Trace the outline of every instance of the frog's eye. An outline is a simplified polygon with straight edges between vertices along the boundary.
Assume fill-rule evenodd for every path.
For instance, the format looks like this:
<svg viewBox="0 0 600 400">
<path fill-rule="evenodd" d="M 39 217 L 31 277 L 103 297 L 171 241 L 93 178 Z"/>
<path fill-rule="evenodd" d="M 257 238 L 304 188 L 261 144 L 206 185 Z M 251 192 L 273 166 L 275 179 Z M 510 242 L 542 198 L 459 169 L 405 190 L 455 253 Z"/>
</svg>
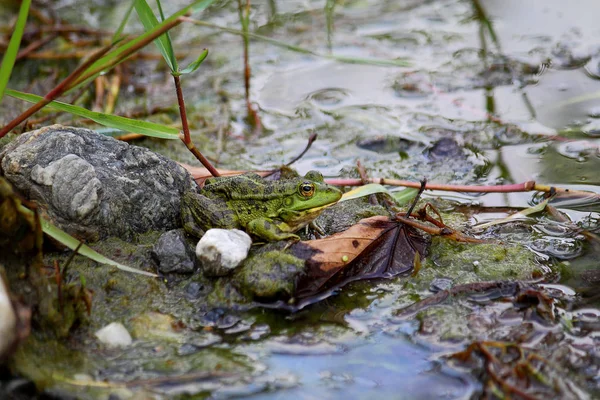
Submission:
<svg viewBox="0 0 600 400">
<path fill-rule="evenodd" d="M 314 184 L 310 182 L 303 182 L 299 187 L 299 193 L 304 197 L 309 198 L 313 196 L 315 188 Z"/>
</svg>

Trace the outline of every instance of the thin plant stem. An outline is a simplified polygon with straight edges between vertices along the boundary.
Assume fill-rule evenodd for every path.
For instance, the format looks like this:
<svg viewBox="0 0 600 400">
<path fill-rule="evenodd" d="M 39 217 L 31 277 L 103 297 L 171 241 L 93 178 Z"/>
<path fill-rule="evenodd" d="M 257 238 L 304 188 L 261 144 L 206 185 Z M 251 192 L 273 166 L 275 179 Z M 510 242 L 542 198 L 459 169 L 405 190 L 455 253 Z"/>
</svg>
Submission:
<svg viewBox="0 0 600 400">
<path fill-rule="evenodd" d="M 261 128 L 261 122 L 259 117 L 250 100 L 251 68 L 249 62 L 249 32 L 250 10 L 250 0 L 246 0 L 245 5 L 242 4 L 242 0 L 238 0 L 238 5 L 239 17 L 242 28 L 244 69 L 244 77 L 245 95 L 247 110 L 247 119 L 251 126 L 258 132 Z"/>
<path fill-rule="evenodd" d="M 184 138 L 183 140 L 186 146 L 191 143 L 191 139 L 190 134 L 185 105 L 182 89 L 181 87 L 180 76 L 177 75 L 173 75 L 178 103 L 181 118 L 182 122 L 182 127 Z"/>
<path fill-rule="evenodd" d="M 189 150 L 211 174 L 212 176 L 217 177 L 222 176 L 210 162 L 195 146 L 191 138 L 187 117 L 186 109 L 179 75 L 173 75 L 176 91 L 182 125 L 183 134 L 179 137 Z"/>
<path fill-rule="evenodd" d="M 289 166 L 291 165 L 303 157 L 306 153 L 311 147 L 314 141 L 317 139 L 318 135 L 317 133 L 312 133 L 309 138 L 306 146 L 302 152 L 293 159 L 284 165 Z"/>
<path fill-rule="evenodd" d="M 318 135 L 317 133 L 312 133 L 309 138 L 306 146 L 302 152 L 287 163 L 286 162 L 285 166 L 289 166 L 291 165 L 303 157 L 310 148 L 315 140 L 317 139 Z M 268 172 L 262 175 L 263 178 L 273 175 L 275 173 L 280 170 L 279 168 Z"/>
<path fill-rule="evenodd" d="M 242 27 L 243 48 L 244 52 L 243 59 L 244 57 L 244 73 L 245 95 L 246 102 L 249 104 L 250 98 L 249 98 L 251 70 L 249 64 L 249 39 L 248 34 L 249 12 L 249 8 L 250 4 L 249 0 L 246 0 L 245 8 L 242 3 L 242 0 L 238 0 L 239 17 Z"/>
</svg>

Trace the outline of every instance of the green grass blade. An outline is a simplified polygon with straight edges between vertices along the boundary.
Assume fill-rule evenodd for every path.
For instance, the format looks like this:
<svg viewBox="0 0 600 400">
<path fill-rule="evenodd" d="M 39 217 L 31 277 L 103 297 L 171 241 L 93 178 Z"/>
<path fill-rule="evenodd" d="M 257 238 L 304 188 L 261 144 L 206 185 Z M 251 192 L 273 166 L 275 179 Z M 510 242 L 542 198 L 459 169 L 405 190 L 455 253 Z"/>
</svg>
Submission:
<svg viewBox="0 0 600 400">
<path fill-rule="evenodd" d="M 166 20 L 165 19 L 165 15 L 163 11 L 162 6 L 160 2 L 160 0 L 156 0 L 156 2 L 159 14 L 161 18 L 159 19 L 162 21 Z"/>
<path fill-rule="evenodd" d="M 199 0 L 188 6 L 188 11 L 192 14 L 202 11 L 205 9 L 215 1 L 213 0 Z"/>
<path fill-rule="evenodd" d="M 180 17 L 187 14 L 193 14 L 202 11 L 216 0 L 201 0 L 183 8 L 162 22 L 151 30 L 146 32 L 114 49 L 98 60 L 89 67 L 69 90 L 71 91 L 89 82 L 101 73 L 109 70 L 133 55 L 132 49 L 147 40 L 166 26 L 170 25 Z"/>
<path fill-rule="evenodd" d="M 110 265 L 115 267 L 123 271 L 139 274 L 151 277 L 159 277 L 156 274 L 134 268 L 121 264 L 106 257 L 98 253 L 86 245 L 84 243 L 79 249 L 78 253 L 99 263 Z M 81 242 L 60 229 L 43 218 L 40 218 L 43 232 L 54 239 L 71 249 L 75 250 Z"/>
<path fill-rule="evenodd" d="M 31 2 L 31 0 L 23 0 L 21 4 L 17 20 L 15 25 L 14 30 L 3 58 L 0 67 L 0 103 L 2 99 L 7 85 L 10 78 L 20 45 L 21 40 L 25 27 Z"/>
<path fill-rule="evenodd" d="M 195 61 L 191 63 L 185 68 L 179 72 L 180 75 L 187 74 L 191 73 L 198 69 L 201 64 L 206 58 L 208 54 L 208 50 L 206 48 L 201 54 Z"/>
<path fill-rule="evenodd" d="M 172 72 L 178 72 L 178 67 L 177 62 L 168 31 L 153 41 L 163 56 Z M 145 0 L 135 0 L 134 7 L 146 31 L 150 31 L 160 24 L 149 5 Z"/>
<path fill-rule="evenodd" d="M 133 9 L 135 0 L 131 0 L 130 4 L 119 26 L 113 35 L 112 40 L 113 43 L 116 42 L 121 39 L 122 33 L 126 24 L 128 21 L 130 16 Z"/>
<path fill-rule="evenodd" d="M 529 215 L 544 211 L 549 202 L 550 198 L 549 198 L 532 207 L 527 208 L 523 210 L 513 214 L 505 218 L 499 219 L 486 223 L 479 225 L 474 226 L 475 229 L 485 229 L 492 226 L 509 222 L 529 216 Z"/>
<path fill-rule="evenodd" d="M 95 112 L 80 107 L 57 101 L 52 101 L 46 107 L 54 110 L 66 112 L 85 118 L 91 119 L 99 124 L 107 127 L 119 129 L 127 132 L 138 133 L 147 136 L 165 139 L 179 139 L 179 129 L 150 122 L 131 119 L 123 117 Z M 11 89 L 6 89 L 6 95 L 32 103 L 36 103 L 43 99 L 42 97 L 35 95 L 16 91 Z"/>
<path fill-rule="evenodd" d="M 395 192 L 392 193 L 392 196 L 396 201 L 399 205 L 404 205 L 408 204 L 413 201 L 419 190 L 414 188 L 405 188 L 405 189 Z"/>
<path fill-rule="evenodd" d="M 383 193 L 387 194 L 394 198 L 399 205 L 403 205 L 408 203 L 413 200 L 419 189 L 407 188 L 401 191 L 392 193 L 382 185 L 371 183 L 356 188 L 348 192 L 344 193 L 342 197 L 339 201 L 340 202 L 367 196 L 372 194 Z"/>
<path fill-rule="evenodd" d="M 350 191 L 345 193 L 339 201 L 340 202 L 362 197 L 378 193 L 382 193 L 391 194 L 383 185 L 377 184 L 371 183 L 373 184 L 367 184 L 356 188 Z"/>
</svg>

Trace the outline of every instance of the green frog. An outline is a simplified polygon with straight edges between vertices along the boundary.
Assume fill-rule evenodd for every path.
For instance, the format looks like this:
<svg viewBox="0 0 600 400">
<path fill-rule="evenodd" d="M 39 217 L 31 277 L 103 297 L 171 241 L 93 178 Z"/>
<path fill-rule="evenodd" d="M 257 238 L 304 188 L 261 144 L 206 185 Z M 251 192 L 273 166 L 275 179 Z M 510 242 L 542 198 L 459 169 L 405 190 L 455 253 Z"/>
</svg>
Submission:
<svg viewBox="0 0 600 400">
<path fill-rule="evenodd" d="M 190 234 L 200 238 L 209 228 L 243 229 L 250 234 L 268 241 L 273 241 L 289 239 L 299 240 L 295 232 L 313 221 L 325 207 L 337 202 L 343 193 L 338 189 L 325 183 L 321 174 L 315 171 L 310 171 L 303 177 L 298 176 L 274 181 L 265 180 L 256 174 L 251 173 L 230 177 L 209 178 L 200 193 L 190 192 L 185 193 L 182 198 L 182 218 L 184 229 Z"/>
</svg>

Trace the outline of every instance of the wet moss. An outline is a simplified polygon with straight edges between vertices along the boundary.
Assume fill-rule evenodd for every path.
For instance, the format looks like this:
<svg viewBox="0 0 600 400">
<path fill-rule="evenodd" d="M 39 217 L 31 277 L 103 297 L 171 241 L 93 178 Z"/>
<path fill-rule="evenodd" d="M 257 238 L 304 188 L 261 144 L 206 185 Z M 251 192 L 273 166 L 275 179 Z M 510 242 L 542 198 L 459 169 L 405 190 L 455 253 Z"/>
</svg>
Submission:
<svg viewBox="0 0 600 400">
<path fill-rule="evenodd" d="M 430 252 L 430 256 L 426 259 L 426 263 L 413 281 L 421 290 L 435 278 L 449 278 L 454 285 L 458 284 L 485 281 L 508 280 L 523 280 L 535 278 L 543 267 L 537 262 L 533 253 L 524 246 L 515 244 L 507 245 L 499 243 L 459 243 L 440 237 L 433 237 Z"/>
<path fill-rule="evenodd" d="M 268 299 L 288 299 L 294 296 L 296 277 L 303 272 L 305 264 L 303 260 L 279 250 L 273 250 L 271 251 L 265 251 L 255 254 L 246 260 L 243 266 L 233 277 L 233 284 L 246 296 L 251 298 Z"/>
<path fill-rule="evenodd" d="M 212 291 L 208 294 L 204 300 L 208 308 L 224 307 L 231 308 L 237 308 L 241 305 L 246 304 L 250 301 L 247 297 L 243 296 L 232 283 L 228 277 L 215 280 Z"/>
<path fill-rule="evenodd" d="M 73 375 L 82 371 L 86 361 L 87 355 L 79 349 L 70 348 L 65 341 L 56 340 L 48 335 L 48 332 L 36 330 L 16 351 L 10 361 L 9 366 L 13 372 L 27 377 L 33 381 L 39 389 L 52 386 L 59 380 L 64 377 Z"/>
</svg>

